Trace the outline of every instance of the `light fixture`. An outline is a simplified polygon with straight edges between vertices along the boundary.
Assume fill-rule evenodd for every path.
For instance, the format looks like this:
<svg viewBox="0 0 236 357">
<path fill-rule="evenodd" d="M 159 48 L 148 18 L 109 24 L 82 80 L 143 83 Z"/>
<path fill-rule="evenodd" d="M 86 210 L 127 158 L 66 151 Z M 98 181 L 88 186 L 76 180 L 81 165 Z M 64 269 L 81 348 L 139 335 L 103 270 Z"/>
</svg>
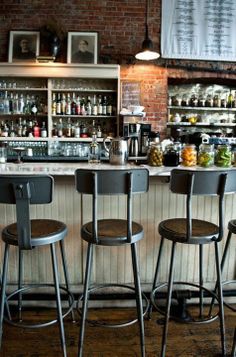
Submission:
<svg viewBox="0 0 236 357">
<path fill-rule="evenodd" d="M 157 52 L 153 50 L 153 43 L 149 37 L 148 34 L 148 14 L 149 4 L 149 0 L 146 0 L 146 14 L 145 33 L 145 38 L 142 44 L 142 51 L 136 54 L 135 57 L 136 59 L 141 60 L 152 60 L 156 59 L 160 57 L 160 54 Z"/>
</svg>

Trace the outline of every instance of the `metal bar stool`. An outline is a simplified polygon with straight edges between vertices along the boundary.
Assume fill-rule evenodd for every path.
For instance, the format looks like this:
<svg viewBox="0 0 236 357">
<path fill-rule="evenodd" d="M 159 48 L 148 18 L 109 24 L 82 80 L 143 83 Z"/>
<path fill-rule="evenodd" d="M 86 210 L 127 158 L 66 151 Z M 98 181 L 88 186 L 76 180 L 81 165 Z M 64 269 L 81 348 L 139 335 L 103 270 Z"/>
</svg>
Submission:
<svg viewBox="0 0 236 357">
<path fill-rule="evenodd" d="M 15 326 L 27 328 L 35 328 L 48 326 L 58 322 L 59 324 L 61 345 L 64 357 L 66 357 L 66 346 L 63 322 L 63 318 L 72 311 L 74 299 L 72 294 L 69 289 L 67 266 L 64 251 L 64 239 L 67 234 L 67 228 L 64 223 L 56 220 L 44 219 L 30 219 L 30 206 L 34 204 L 47 204 L 52 202 L 54 182 L 52 177 L 47 175 L 36 175 L 32 176 L 20 175 L 0 176 L 0 203 L 15 205 L 16 213 L 16 222 L 5 227 L 2 232 L 2 239 L 5 245 L 3 264 L 2 283 L 0 306 L 0 343 L 2 342 L 3 326 L 3 319 L 7 322 Z M 23 293 L 32 288 L 43 287 L 54 287 L 56 296 L 57 312 L 57 318 L 52 321 L 31 325 L 22 322 L 22 303 Z M 23 285 L 22 269 L 23 263 L 23 252 L 46 245 L 50 246 L 54 284 L 30 285 Z M 9 252 L 11 245 L 18 248 L 19 265 L 18 278 L 18 289 L 6 297 L 7 276 L 9 256 Z M 4 306 L 13 296 L 18 296 L 18 320 L 16 323 L 10 316 L 4 318 Z M 55 248 L 56 242 L 59 242 L 66 287 L 59 285 L 58 265 Z M 61 303 L 60 288 L 68 294 L 68 301 L 69 307 L 63 316 Z"/>
<path fill-rule="evenodd" d="M 161 240 L 151 296 L 152 305 L 158 309 L 156 301 L 156 292 L 162 287 L 167 285 L 167 300 L 165 312 L 164 326 L 162 338 L 161 357 L 165 356 L 167 340 L 168 324 L 169 323 L 173 284 L 186 285 L 196 287 L 199 291 L 199 305 L 200 309 L 199 314 L 199 319 L 188 321 L 191 323 L 205 323 L 213 320 L 219 316 L 220 320 L 221 343 L 222 349 L 222 356 L 225 356 L 225 329 L 223 303 L 221 274 L 218 244 L 221 240 L 223 236 L 223 216 L 224 212 L 223 205 L 224 196 L 225 192 L 232 193 L 236 192 L 236 171 L 208 171 L 198 170 L 194 171 L 179 169 L 175 169 L 171 171 L 170 189 L 173 193 L 186 195 L 186 217 L 169 219 L 160 222 L 158 228 L 161 238 Z M 199 246 L 199 284 L 194 284 L 187 282 L 174 282 L 174 267 L 176 248 L 176 244 L 190 244 Z M 215 224 L 205 220 L 201 220 L 193 218 L 192 209 L 192 198 L 199 195 L 204 196 L 210 196 L 208 195 L 218 196 L 218 211 L 219 223 Z M 211 291 L 207 289 L 203 286 L 203 245 L 214 243 L 215 249 L 215 259 L 217 278 L 217 296 Z M 171 258 L 169 268 L 168 284 L 163 284 L 157 285 L 157 281 L 162 253 L 163 245 L 165 239 L 172 242 Z M 216 298 L 219 303 L 219 312 L 215 317 L 209 316 L 204 319 L 203 312 L 203 303 L 204 293 Z"/>
<path fill-rule="evenodd" d="M 79 336 L 79 345 L 78 356 L 82 357 L 83 349 L 84 335 L 88 304 L 89 295 L 95 288 L 90 286 L 90 282 L 92 266 L 93 254 L 95 246 L 123 246 L 129 244 L 131 248 L 132 263 L 135 289 L 128 287 L 135 291 L 138 318 L 128 323 L 117 325 L 107 325 L 107 327 L 121 327 L 130 325 L 138 320 L 139 324 L 141 351 L 141 355 L 145 357 L 144 328 L 142 298 L 137 254 L 136 243 L 143 238 L 144 233 L 143 228 L 139 223 L 132 221 L 132 195 L 134 194 L 147 192 L 149 181 L 149 174 L 146 169 L 122 170 L 118 169 L 112 170 L 94 170 L 78 169 L 75 173 L 76 187 L 77 191 L 82 194 L 89 194 L 92 198 L 92 221 L 83 225 L 81 229 L 81 238 L 88 243 L 87 258 L 85 275 L 84 288 L 82 299 L 83 302 L 81 324 Z M 127 202 L 126 219 L 98 219 L 98 195 L 127 195 Z"/>
</svg>

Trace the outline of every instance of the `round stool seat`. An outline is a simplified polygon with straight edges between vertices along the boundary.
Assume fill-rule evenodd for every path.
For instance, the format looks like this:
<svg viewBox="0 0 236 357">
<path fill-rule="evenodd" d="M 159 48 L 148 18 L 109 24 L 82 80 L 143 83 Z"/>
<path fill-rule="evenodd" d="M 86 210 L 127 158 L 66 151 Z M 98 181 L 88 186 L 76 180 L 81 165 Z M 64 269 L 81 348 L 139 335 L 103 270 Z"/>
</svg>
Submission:
<svg viewBox="0 0 236 357">
<path fill-rule="evenodd" d="M 159 231 L 160 235 L 171 241 L 180 243 L 193 244 L 204 244 L 211 243 L 214 239 L 219 234 L 219 230 L 218 226 L 210 222 L 202 220 L 194 219 L 192 221 L 192 236 L 187 240 L 187 232 L 186 230 L 187 226 L 187 222 L 185 218 L 173 218 L 175 219 L 170 219 L 160 222 L 159 227 Z"/>
<path fill-rule="evenodd" d="M 65 237 L 67 233 L 67 229 L 66 225 L 62 222 L 56 220 L 44 219 L 36 219 L 31 221 L 31 239 L 32 247 L 45 245 L 54 243 L 61 240 Z M 13 223 L 4 228 L 2 234 L 2 238 L 5 243 L 12 245 L 18 246 L 17 224 Z"/>
<path fill-rule="evenodd" d="M 99 245 L 110 246 L 118 246 L 123 244 L 127 244 L 127 220 L 117 219 L 106 219 L 97 221 L 98 229 Z M 132 222 L 132 235 L 130 243 L 134 243 L 142 239 L 143 235 L 143 226 L 135 222 Z M 91 221 L 82 227 L 81 231 L 81 235 L 83 239 L 89 243 L 93 241 L 93 232 L 92 228 L 93 226 Z"/>
</svg>

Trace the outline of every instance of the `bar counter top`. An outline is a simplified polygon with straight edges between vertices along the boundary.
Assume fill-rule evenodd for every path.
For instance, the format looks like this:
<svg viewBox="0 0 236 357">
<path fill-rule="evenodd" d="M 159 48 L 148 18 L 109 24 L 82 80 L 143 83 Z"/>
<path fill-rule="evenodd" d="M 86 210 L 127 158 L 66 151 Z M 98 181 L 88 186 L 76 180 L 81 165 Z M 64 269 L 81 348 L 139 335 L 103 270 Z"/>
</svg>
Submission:
<svg viewBox="0 0 236 357">
<path fill-rule="evenodd" d="M 147 165 L 137 165 L 129 163 L 125 165 L 112 165 L 107 163 L 93 164 L 86 163 L 82 162 L 74 163 L 38 163 L 19 163 L 21 164 L 13 163 L 0 163 L 0 174 L 4 175 L 11 174 L 41 174 L 45 173 L 54 176 L 73 176 L 76 169 L 81 168 L 108 169 L 110 170 L 136 168 L 148 168 L 150 176 L 162 176 L 166 177 L 170 176 L 170 172 L 174 167 L 169 167 L 163 166 L 159 167 L 155 167 Z M 221 168 L 214 166 L 203 170 L 211 170 L 215 169 L 224 170 L 235 168 L 236 167 L 226 168 Z M 180 165 L 179 168 L 183 168 L 193 170 L 204 169 L 198 166 L 188 168 Z"/>
</svg>

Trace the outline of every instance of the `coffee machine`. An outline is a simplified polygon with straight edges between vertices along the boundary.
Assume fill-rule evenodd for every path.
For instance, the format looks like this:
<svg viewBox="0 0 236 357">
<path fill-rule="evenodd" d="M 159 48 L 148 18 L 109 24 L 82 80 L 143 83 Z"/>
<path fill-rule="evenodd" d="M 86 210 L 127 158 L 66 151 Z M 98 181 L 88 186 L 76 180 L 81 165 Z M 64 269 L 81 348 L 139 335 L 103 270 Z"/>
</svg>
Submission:
<svg viewBox="0 0 236 357">
<path fill-rule="evenodd" d="M 148 147 L 149 143 L 149 139 L 151 131 L 151 124 L 145 121 L 143 121 L 143 116 L 141 115 L 125 115 L 123 118 L 123 137 L 129 140 L 129 156 L 133 157 L 142 156 L 146 156 L 147 154 Z"/>
</svg>

